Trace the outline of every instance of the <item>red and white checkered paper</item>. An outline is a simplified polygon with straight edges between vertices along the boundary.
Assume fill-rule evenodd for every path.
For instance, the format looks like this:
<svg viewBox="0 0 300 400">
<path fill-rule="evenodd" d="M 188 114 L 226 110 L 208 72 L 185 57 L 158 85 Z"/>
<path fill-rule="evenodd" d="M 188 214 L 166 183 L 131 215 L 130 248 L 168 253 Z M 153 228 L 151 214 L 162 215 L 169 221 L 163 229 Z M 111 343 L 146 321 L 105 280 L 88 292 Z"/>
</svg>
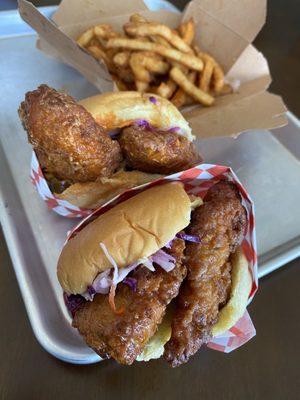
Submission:
<svg viewBox="0 0 300 400">
<path fill-rule="evenodd" d="M 118 204 L 126 200 L 140 192 L 150 187 L 166 183 L 172 181 L 179 181 L 183 182 L 186 192 L 204 198 L 205 195 L 209 188 L 221 180 L 225 180 L 233 182 L 237 185 L 241 195 L 243 204 L 246 209 L 248 222 L 244 239 L 242 243 L 242 248 L 248 261 L 248 267 L 252 277 L 252 288 L 249 297 L 249 304 L 258 288 L 256 239 L 254 212 L 253 203 L 245 189 L 240 182 L 237 177 L 229 167 L 207 164 L 202 164 L 188 170 L 165 177 L 129 190 L 118 196 L 94 211 L 77 225 L 69 234 L 67 240 L 73 237 L 96 217 L 104 213 Z M 229 330 L 224 334 L 214 338 L 208 343 L 208 347 L 226 353 L 231 352 L 245 343 L 253 337 L 256 333 L 254 326 L 247 311 L 246 311 L 242 318 Z"/>
<path fill-rule="evenodd" d="M 31 162 L 31 171 L 30 175 L 32 183 L 36 188 L 40 196 L 46 203 L 49 209 L 51 209 L 60 215 L 70 218 L 74 218 L 78 217 L 82 218 L 87 216 L 91 214 L 93 210 L 86 209 L 78 207 L 72 204 L 67 201 L 60 199 L 52 193 L 44 176 L 35 153 L 33 151 Z"/>
</svg>

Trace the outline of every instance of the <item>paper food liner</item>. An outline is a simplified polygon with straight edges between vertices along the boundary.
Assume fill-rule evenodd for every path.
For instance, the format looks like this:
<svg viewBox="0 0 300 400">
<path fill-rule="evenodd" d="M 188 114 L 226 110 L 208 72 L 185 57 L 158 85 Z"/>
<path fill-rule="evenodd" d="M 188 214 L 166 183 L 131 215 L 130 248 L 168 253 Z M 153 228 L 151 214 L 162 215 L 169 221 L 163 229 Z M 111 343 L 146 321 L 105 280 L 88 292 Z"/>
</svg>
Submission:
<svg viewBox="0 0 300 400">
<path fill-rule="evenodd" d="M 81 208 L 71 204 L 70 202 L 60 199 L 53 194 L 50 189 L 44 175 L 37 158 L 35 153 L 33 151 L 31 161 L 31 170 L 30 175 L 31 181 L 37 190 L 40 197 L 44 200 L 48 207 L 54 211 L 58 214 L 62 216 L 70 218 L 74 218 L 78 217 L 80 218 L 85 217 L 91 214 L 92 210 L 88 209 Z"/>
<path fill-rule="evenodd" d="M 190 194 L 204 198 L 209 188 L 221 180 L 233 182 L 239 190 L 242 199 L 242 203 L 246 210 L 247 214 L 247 229 L 241 246 L 244 254 L 248 262 L 248 266 L 252 279 L 252 286 L 248 303 L 253 299 L 258 287 L 257 260 L 256 237 L 255 227 L 254 206 L 252 201 L 248 193 L 230 167 L 208 164 L 201 164 L 188 170 L 167 176 L 157 180 L 126 191 L 101 207 L 94 211 L 84 219 L 68 234 L 67 241 L 71 239 L 87 225 L 98 216 L 106 212 L 118 204 L 132 197 L 138 193 L 150 187 L 174 181 L 181 181 L 184 185 L 186 192 Z M 247 311 L 246 311 L 241 319 L 230 329 L 223 334 L 215 337 L 207 344 L 209 348 L 226 353 L 230 352 L 241 346 L 256 335 L 255 328 Z"/>
</svg>

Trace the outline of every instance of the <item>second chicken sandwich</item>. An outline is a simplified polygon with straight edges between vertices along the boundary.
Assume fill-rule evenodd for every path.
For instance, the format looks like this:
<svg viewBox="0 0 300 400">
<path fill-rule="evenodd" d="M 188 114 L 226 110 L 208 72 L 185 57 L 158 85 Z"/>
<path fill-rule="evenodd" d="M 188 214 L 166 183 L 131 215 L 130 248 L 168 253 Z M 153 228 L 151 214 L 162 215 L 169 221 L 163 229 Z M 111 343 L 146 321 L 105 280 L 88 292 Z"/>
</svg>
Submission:
<svg viewBox="0 0 300 400">
<path fill-rule="evenodd" d="M 163 356 L 173 367 L 184 363 L 215 335 L 227 331 L 241 318 L 245 311 L 252 283 L 247 261 L 240 248 L 247 222 L 246 215 L 237 187 L 233 183 L 223 182 L 215 184 L 206 194 L 203 205 L 201 198 L 190 198 L 181 183 L 172 182 L 148 189 L 113 207 L 87 225 L 68 241 L 61 254 L 58 263 L 58 278 L 63 289 L 66 303 L 73 317 L 73 326 L 78 329 L 88 345 L 103 358 L 112 358 L 122 364 L 130 365 L 135 361 L 147 360 Z"/>
</svg>

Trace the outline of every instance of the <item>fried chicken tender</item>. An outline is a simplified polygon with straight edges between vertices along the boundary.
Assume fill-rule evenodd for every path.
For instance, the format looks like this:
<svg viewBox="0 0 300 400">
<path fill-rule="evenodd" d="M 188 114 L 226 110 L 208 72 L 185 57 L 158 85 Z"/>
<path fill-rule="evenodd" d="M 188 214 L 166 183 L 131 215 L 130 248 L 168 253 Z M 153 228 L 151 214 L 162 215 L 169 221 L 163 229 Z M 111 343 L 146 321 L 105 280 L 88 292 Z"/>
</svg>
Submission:
<svg viewBox="0 0 300 400">
<path fill-rule="evenodd" d="M 174 173 L 193 166 L 201 161 L 200 155 L 198 155 L 194 146 L 188 139 L 174 132 L 162 131 L 157 129 L 140 126 L 132 126 L 123 130 L 119 142 L 128 167 L 145 172 L 164 174 Z"/>
<path fill-rule="evenodd" d="M 233 253 L 242 240 L 246 225 L 246 212 L 241 203 L 237 189 L 234 185 L 226 182 L 220 182 L 213 186 L 208 192 L 204 200 L 204 204 L 193 211 L 192 220 L 188 233 L 201 236 L 201 244 L 187 244 L 186 251 L 186 263 L 188 270 L 187 277 L 182 286 L 177 301 L 177 306 L 172 323 L 172 335 L 170 341 L 166 344 L 164 357 L 173 367 L 178 366 L 188 361 L 189 357 L 196 353 L 202 344 L 207 343 L 211 337 L 211 328 L 217 322 L 219 310 L 227 301 L 231 285 L 231 273 L 230 254 Z"/>
<path fill-rule="evenodd" d="M 93 181 L 98 177 L 106 177 L 111 175 L 118 167 L 122 159 L 119 144 L 111 139 L 87 111 L 70 96 L 60 93 L 46 85 L 40 85 L 38 89 L 27 93 L 19 109 L 19 115 L 28 134 L 28 140 L 33 146 L 42 167 L 59 179 L 67 179 L 77 182 Z"/>
<path fill-rule="evenodd" d="M 107 295 L 96 294 L 92 302 L 86 302 L 76 313 L 72 325 L 77 328 L 89 346 L 102 357 L 108 358 L 112 357 L 120 363 L 130 365 L 142 351 L 147 342 L 155 333 L 164 316 L 167 306 L 178 293 L 181 284 L 186 274 L 186 268 L 182 263 L 185 244 L 183 240 L 177 239 L 173 241 L 172 248 L 167 252 L 177 259 L 175 268 L 168 273 L 159 267 L 153 273 L 141 265 L 130 275 L 138 281 L 136 292 L 123 283 L 118 285 L 115 300 L 117 310 L 124 308 L 124 312 L 120 314 L 114 313 L 109 304 Z"/>
</svg>

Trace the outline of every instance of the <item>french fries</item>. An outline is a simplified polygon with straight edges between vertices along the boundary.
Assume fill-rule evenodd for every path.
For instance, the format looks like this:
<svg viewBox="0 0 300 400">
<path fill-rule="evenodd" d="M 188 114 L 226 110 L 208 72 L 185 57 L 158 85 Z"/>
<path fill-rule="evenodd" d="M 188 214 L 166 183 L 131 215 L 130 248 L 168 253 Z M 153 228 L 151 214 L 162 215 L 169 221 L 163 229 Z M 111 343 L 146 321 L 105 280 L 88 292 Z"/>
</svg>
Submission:
<svg viewBox="0 0 300 400">
<path fill-rule="evenodd" d="M 130 58 L 130 52 L 126 51 L 122 51 L 124 52 L 120 52 L 114 55 L 113 60 L 114 63 L 119 67 L 128 67 Z"/>
<path fill-rule="evenodd" d="M 178 34 L 165 25 L 153 22 L 135 23 L 130 22 L 126 24 L 125 23 L 124 28 L 125 32 L 130 36 L 137 37 L 145 37 L 158 36 L 164 38 L 168 42 L 175 48 L 185 53 L 191 52 L 191 49 Z"/>
<path fill-rule="evenodd" d="M 137 91 L 142 93 L 147 92 L 149 85 L 148 83 L 142 81 L 136 80 L 135 83 L 137 90 Z"/>
<path fill-rule="evenodd" d="M 210 58 L 205 57 L 205 59 L 203 56 L 204 64 L 205 62 L 204 67 L 202 74 L 199 75 L 199 88 L 203 91 L 207 92 L 209 90 L 209 86 L 212 78 L 214 68 L 214 64 Z"/>
<path fill-rule="evenodd" d="M 97 46 L 90 46 L 86 49 L 97 59 L 103 61 L 111 72 L 115 72 L 115 68 L 107 54 L 99 45 Z"/>
<path fill-rule="evenodd" d="M 181 36 L 184 42 L 190 47 L 194 39 L 195 33 L 195 27 L 193 19 L 191 18 L 190 20 L 185 23 L 182 23 L 180 24 L 178 29 Z"/>
<path fill-rule="evenodd" d="M 212 69 L 212 71 L 209 78 L 210 79 L 210 83 L 212 83 L 212 90 L 216 92 L 217 93 L 221 92 L 224 85 L 224 74 L 222 69 L 214 58 L 208 54 L 200 51 L 198 47 L 196 45 L 195 47 L 195 51 L 198 56 L 202 59 L 203 59 L 205 63 L 210 65 L 210 69 Z M 200 79 L 200 87 L 202 90 L 209 89 L 209 83 L 208 83 L 206 88 L 204 89 L 201 88 L 201 77 Z M 204 75 L 204 72 L 205 68 L 204 68 L 203 73 Z"/>
<path fill-rule="evenodd" d="M 172 98 L 171 100 L 174 105 L 178 108 L 179 108 L 186 104 L 190 104 L 193 103 L 192 99 L 187 94 L 184 90 L 184 89 L 180 87 L 176 92 Z M 196 78 L 196 73 L 197 72 L 193 71 L 189 73 L 188 77 L 189 81 L 193 84 L 195 82 Z"/>
<path fill-rule="evenodd" d="M 175 67 L 173 67 L 170 72 L 170 77 L 188 94 L 197 101 L 202 104 L 206 106 L 209 106 L 213 104 L 214 100 L 214 98 L 209 94 L 196 87 L 186 76 L 179 68 Z"/>
<path fill-rule="evenodd" d="M 82 47 L 86 47 L 93 38 L 94 36 L 94 28 L 91 28 L 81 34 L 77 40 L 77 44 Z"/>
<path fill-rule="evenodd" d="M 110 25 L 106 24 L 102 24 L 94 27 L 94 33 L 97 38 L 101 40 L 107 40 L 120 36 L 120 34 L 116 33 Z"/>
<path fill-rule="evenodd" d="M 135 77 L 137 81 L 148 83 L 150 83 L 151 79 L 151 77 L 150 73 L 145 67 L 144 61 L 145 59 L 144 53 L 140 52 L 136 52 L 131 55 L 129 63 Z"/>
<path fill-rule="evenodd" d="M 151 73 L 162 74 L 166 74 L 169 68 L 169 64 L 161 60 L 156 54 L 141 52 L 135 52 L 130 57 L 129 64 L 135 76 L 136 80 L 136 86 L 140 92 L 144 92 L 147 90 L 148 86 L 141 84 L 145 83 L 149 84 L 152 79 Z"/>
<path fill-rule="evenodd" d="M 153 52 L 158 54 L 167 59 L 178 62 L 189 68 L 193 70 L 202 71 L 203 67 L 203 61 L 199 58 L 193 55 L 183 53 L 177 50 L 171 48 L 167 48 L 162 45 L 155 43 L 145 42 L 138 39 L 119 38 L 109 39 L 106 45 L 108 49 L 111 48 L 122 48 L 134 50 L 147 51 Z"/>
<path fill-rule="evenodd" d="M 178 108 L 188 105 L 199 103 L 205 106 L 213 105 L 215 97 L 232 92 L 232 88 L 224 82 L 224 73 L 217 61 L 209 54 L 202 51 L 193 43 L 195 38 L 195 24 L 193 18 L 180 24 L 177 29 L 173 29 L 163 24 L 148 20 L 140 14 L 132 14 L 123 27 L 123 32 L 116 32 L 110 24 L 101 24 L 90 28 L 81 34 L 77 40 L 78 45 L 84 48 L 95 58 L 105 63 L 119 90 L 136 90 L 140 92 L 154 93 L 171 100 Z"/>
<path fill-rule="evenodd" d="M 131 14 L 129 21 L 135 23 L 143 23 L 148 21 L 141 15 L 137 13 L 136 13 L 132 15 Z"/>
<path fill-rule="evenodd" d="M 171 98 L 177 87 L 176 83 L 171 79 L 167 79 L 169 80 L 167 82 L 163 82 L 157 87 L 156 92 L 159 95 L 167 99 Z"/>
</svg>

